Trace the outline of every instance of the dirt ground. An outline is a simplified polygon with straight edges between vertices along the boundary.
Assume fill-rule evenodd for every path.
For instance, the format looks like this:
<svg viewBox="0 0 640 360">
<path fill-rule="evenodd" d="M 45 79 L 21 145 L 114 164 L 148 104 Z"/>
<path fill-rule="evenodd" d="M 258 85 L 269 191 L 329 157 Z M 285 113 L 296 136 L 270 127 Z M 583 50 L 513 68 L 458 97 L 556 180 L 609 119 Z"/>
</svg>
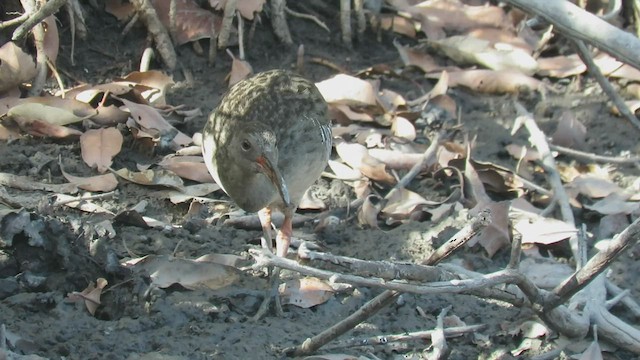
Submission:
<svg viewBox="0 0 640 360">
<path fill-rule="evenodd" d="M 268 279 L 242 275 L 240 281 L 222 290 L 187 290 L 178 286 L 147 292 L 149 284 L 116 265 L 120 259 L 129 256 L 124 244 L 135 254 L 172 254 L 177 247 L 176 256 L 192 258 L 211 253 L 246 254 L 247 248 L 259 246 L 260 232 L 213 225 L 185 217 L 189 208 L 152 197 L 150 188 L 121 182 L 117 196 L 98 202 L 116 213 L 147 199 L 146 215 L 180 226 L 169 229 L 147 229 L 115 222 L 116 238 L 96 235 L 95 227 L 103 218 L 78 211 L 47 206 L 50 194 L 4 188 L 9 195 L 24 198 L 25 213 L 20 214 L 41 237 L 14 236 L 12 245 L 0 248 L 0 322 L 6 326 L 7 336 L 20 339 L 14 351 L 54 359 L 272 359 L 281 357 L 279 349 L 297 345 L 353 312 L 382 290 L 365 288 L 339 294 L 326 303 L 307 309 L 286 305 L 284 318 L 271 315 L 256 323 L 248 321 L 258 308 Z M 478 335 L 450 339 L 451 359 L 508 359 L 524 338 L 508 334 L 515 324 L 535 317 L 530 310 L 464 295 L 405 296 L 343 337 L 351 337 L 401 333 L 432 329 L 439 311 L 452 304 L 451 313 L 466 323 L 487 325 Z M 439 223 L 416 222 L 381 230 L 363 229 L 353 220 L 341 224 L 330 233 L 315 234 L 311 223 L 294 230 L 296 236 L 321 242 L 330 253 L 372 260 L 419 261 L 467 222 L 462 214 Z M 67 83 L 74 82 L 68 77 L 96 84 L 134 71 L 146 44 L 146 30 L 137 27 L 120 39 L 121 25 L 112 16 L 86 6 L 90 37 L 76 44 L 76 66 L 71 66 L 69 30 L 63 15 L 60 35 L 62 43 L 58 64 Z M 607 102 L 597 87 L 587 95 L 568 82 L 560 93 L 543 98 L 536 94 L 522 95 L 520 99 L 535 114 L 545 132 L 551 133 L 560 108 L 571 107 L 589 130 L 586 151 L 617 156 L 622 150 L 638 154 L 637 129 L 608 112 Z M 410 41 L 392 33 L 383 33 L 379 42 L 370 31 L 349 50 L 340 43 L 336 11 L 319 13 L 333 31 L 329 34 L 305 19 L 289 18 L 295 44 L 304 44 L 307 58 L 319 56 L 354 72 L 376 64 L 402 65 L 392 40 Z M 511 141 L 510 128 L 515 116 L 511 96 L 485 97 L 460 89 L 449 91 L 463 109 L 461 121 L 468 132 L 478 137 L 474 158 L 514 168 L 516 163 L 503 148 Z M 56 161 L 61 155 L 66 170 L 80 175 L 91 173 L 81 162 L 79 143 L 37 139 L 24 139 L 10 143 L 0 143 L 0 171 L 60 183 L 65 182 Z M 232 61 L 223 53 L 213 69 L 188 44 L 179 48 L 179 61 L 194 74 L 195 84 L 191 87 L 177 87 L 169 93 L 168 103 L 201 109 L 208 115 L 226 89 L 225 80 Z M 262 21 L 248 50 L 247 58 L 256 72 L 276 68 L 292 68 L 296 59 L 296 48 L 283 47 L 274 36 L 268 21 Z M 429 343 L 418 341 L 406 344 L 341 349 L 330 352 L 391 359 L 421 358 Z M 81 290 L 101 276 L 110 282 L 94 317 L 86 312 L 83 304 L 64 301 L 67 293 Z M 502 268 L 508 260 L 507 248 L 490 259 L 479 247 L 466 248 L 452 258 L 470 265 L 477 271 L 484 272 Z M 621 287 L 630 289 L 635 299 L 640 298 L 640 287 L 636 280 L 639 264 L 632 250 L 616 263 L 611 276 Z M 415 82 L 381 76 L 382 83 L 411 99 L 432 88 L 434 81 L 425 79 L 417 72 L 406 72 Z M 343 194 L 337 180 L 322 179 L 317 186 L 329 203 L 337 203 Z M 331 68 L 307 62 L 305 75 L 317 82 L 336 73 Z M 188 136 L 201 130 L 207 118 L 205 114 L 192 121 L 175 125 Z M 139 153 L 125 146 L 126 150 L 115 158 L 114 168 L 130 166 Z M 626 185 L 639 175 L 635 167 L 617 167 L 617 181 Z M 595 232 L 593 214 L 582 213 L 580 218 Z M 429 198 L 429 186 L 417 182 L 411 185 Z M 610 359 L 628 359 L 633 356 L 620 351 L 608 354 Z M 526 356 L 543 352 L 546 344 Z M 426 318 L 419 315 L 418 306 L 427 314 Z M 196 220 L 206 219 L 206 210 Z M 178 71 L 174 79 L 183 80 Z"/>
</svg>

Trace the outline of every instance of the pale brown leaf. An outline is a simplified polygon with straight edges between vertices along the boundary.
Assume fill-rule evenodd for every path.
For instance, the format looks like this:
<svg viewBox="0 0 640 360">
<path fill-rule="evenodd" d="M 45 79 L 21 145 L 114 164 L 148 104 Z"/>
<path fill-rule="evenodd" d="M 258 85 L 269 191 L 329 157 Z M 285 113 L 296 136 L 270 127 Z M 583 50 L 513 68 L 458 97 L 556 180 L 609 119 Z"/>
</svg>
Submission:
<svg viewBox="0 0 640 360">
<path fill-rule="evenodd" d="M 111 165 L 113 157 L 119 153 L 122 147 L 123 141 L 123 137 L 119 130 L 115 128 L 102 128 L 100 129 L 91 129 L 86 131 L 80 138 L 81 154 L 83 159 L 87 165 L 98 170 L 98 172 L 103 173 L 107 171 Z"/>
<path fill-rule="evenodd" d="M 32 57 L 24 52 L 13 42 L 9 41 L 0 47 L 0 93 L 7 91 L 17 86 L 22 83 L 27 82 L 34 78 L 36 74 L 36 66 Z"/>
<path fill-rule="evenodd" d="M 307 277 L 308 278 L 290 280 L 280 285 L 279 291 L 283 304 L 289 304 L 304 308 L 309 308 L 324 303 L 333 297 L 334 291 L 332 287 L 324 281 L 317 278 Z"/>
</svg>

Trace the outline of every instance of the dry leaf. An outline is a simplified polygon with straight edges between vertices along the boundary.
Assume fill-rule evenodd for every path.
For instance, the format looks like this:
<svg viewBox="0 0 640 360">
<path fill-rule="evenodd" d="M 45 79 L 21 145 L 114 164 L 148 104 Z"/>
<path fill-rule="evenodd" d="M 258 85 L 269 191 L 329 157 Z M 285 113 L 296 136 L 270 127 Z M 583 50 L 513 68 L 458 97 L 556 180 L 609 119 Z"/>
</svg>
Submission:
<svg viewBox="0 0 640 360">
<path fill-rule="evenodd" d="M 323 201 L 318 198 L 308 189 L 304 194 L 298 206 L 299 209 L 308 210 L 326 210 L 326 205 Z"/>
<path fill-rule="evenodd" d="M 221 189 L 220 186 L 214 183 L 206 183 L 200 184 L 186 186 L 181 190 L 167 190 L 155 192 L 154 194 L 164 198 L 168 198 L 172 203 L 177 204 L 193 200 L 201 202 L 214 202 L 215 200 L 204 197 L 205 196 Z"/>
<path fill-rule="evenodd" d="M 380 14 L 380 27 L 385 30 L 390 30 L 396 33 L 407 36 L 412 38 L 416 38 L 416 25 L 414 21 L 401 16 L 388 14 Z"/>
<path fill-rule="evenodd" d="M 332 287 L 324 281 L 317 278 L 309 277 L 308 278 L 289 280 L 279 286 L 279 292 L 282 298 L 282 304 L 289 304 L 304 308 L 309 308 L 324 303 L 333 297 L 334 291 Z"/>
<path fill-rule="evenodd" d="M 62 203 L 66 206 L 72 208 L 80 210 L 87 213 L 104 214 L 115 215 L 114 213 L 107 209 L 103 207 L 92 202 L 89 196 L 89 200 L 83 200 L 84 195 L 79 197 L 76 197 L 63 194 L 56 194 L 55 197 L 57 203 Z"/>
<path fill-rule="evenodd" d="M 434 58 L 430 55 L 422 51 L 412 48 L 408 46 L 403 46 L 399 44 L 399 42 L 394 39 L 393 43 L 397 50 L 404 65 L 407 66 L 414 66 L 420 69 L 425 73 L 429 73 L 437 71 L 442 70 L 443 66 L 439 65 Z"/>
<path fill-rule="evenodd" d="M 139 172 L 134 172 L 124 168 L 123 168 L 114 172 L 123 178 L 130 181 L 141 185 L 164 186 L 171 187 L 182 191 L 184 188 L 184 184 L 181 178 L 174 173 L 166 170 L 152 170 L 150 169 Z"/>
<path fill-rule="evenodd" d="M 551 258 L 535 258 L 527 257 L 520 262 L 519 267 L 520 271 L 538 286 L 544 289 L 551 289 L 557 286 L 567 278 L 572 275 L 574 271 L 572 267 L 565 263 L 561 263 Z"/>
<path fill-rule="evenodd" d="M 391 129 L 393 133 L 393 135 L 399 137 L 404 138 L 410 141 L 415 140 L 416 136 L 416 130 L 414 126 L 410 121 L 405 118 L 400 116 L 396 116 L 392 121 Z"/>
<path fill-rule="evenodd" d="M 179 131 L 168 122 L 158 111 L 158 110 L 148 105 L 138 104 L 128 100 L 121 98 L 120 99 L 130 111 L 132 117 L 136 123 L 143 127 L 143 129 L 154 129 L 160 132 L 161 141 L 170 143 L 175 150 L 188 145 L 192 142 L 191 137 Z"/>
<path fill-rule="evenodd" d="M 363 174 L 371 179 L 390 184 L 395 183 L 395 178 L 386 172 L 386 166 L 382 163 L 368 154 L 367 148 L 359 144 L 351 144 L 343 141 L 335 144 L 337 153 L 343 161 L 353 168 L 360 170 Z"/>
<path fill-rule="evenodd" d="M 572 148 L 579 148 L 584 146 L 587 132 L 586 127 L 576 118 L 574 113 L 569 110 L 564 110 L 559 120 L 558 126 L 555 132 L 552 136 L 552 143 L 556 145 Z"/>
<path fill-rule="evenodd" d="M 382 209 L 382 213 L 395 219 L 406 219 L 418 207 L 424 205 L 434 205 L 434 203 L 428 201 L 418 194 L 404 188 L 401 188 L 395 192 L 387 201 L 386 206 Z"/>
<path fill-rule="evenodd" d="M 228 48 L 227 52 L 232 59 L 232 65 L 231 70 L 229 74 L 229 87 L 233 86 L 240 81 L 249 77 L 253 72 L 251 65 L 247 61 L 239 59 L 234 56 Z"/>
<path fill-rule="evenodd" d="M 342 163 L 333 160 L 329 160 L 328 165 L 335 175 L 336 179 L 351 181 L 362 179 L 363 175 L 359 170 L 351 168 L 351 167 Z"/>
<path fill-rule="evenodd" d="M 591 198 L 602 198 L 608 196 L 613 193 L 622 193 L 623 189 L 611 181 L 595 175 L 585 174 L 587 175 L 577 175 L 572 181 L 566 185 L 567 190 L 573 190 Z"/>
<path fill-rule="evenodd" d="M 88 130 L 80 136 L 81 155 L 87 165 L 98 170 L 98 172 L 103 173 L 107 171 L 111 165 L 113 157 L 119 153 L 121 149 L 123 141 L 123 137 L 119 130 L 115 128 L 104 128 L 100 129 L 94 129 Z"/>
<path fill-rule="evenodd" d="M 604 215 L 609 215 L 622 213 L 625 214 L 631 214 L 640 208 L 640 202 L 632 202 L 626 201 L 630 198 L 631 194 L 612 192 L 604 198 L 591 205 L 583 205 L 586 208 Z"/>
<path fill-rule="evenodd" d="M 207 169 L 202 156 L 180 156 L 168 155 L 160 162 L 157 164 L 163 168 L 171 171 L 183 178 L 203 183 L 213 183 L 214 180 Z"/>
<path fill-rule="evenodd" d="M 376 90 L 370 82 L 345 74 L 340 74 L 315 84 L 327 103 L 337 103 L 353 105 L 370 105 L 372 106 L 377 104 L 376 95 Z"/>
<path fill-rule="evenodd" d="M 534 243 L 547 245 L 559 242 L 577 234 L 578 230 L 573 225 L 557 219 L 542 217 L 532 213 L 528 213 L 518 212 L 513 221 L 513 229 L 522 235 L 522 244 L 529 244 Z"/>
<path fill-rule="evenodd" d="M 16 87 L 22 83 L 27 82 L 34 78 L 36 74 L 36 67 L 33 58 L 25 53 L 13 42 L 9 41 L 0 47 L 0 93 L 8 91 L 12 88 Z"/>
<path fill-rule="evenodd" d="M 374 229 L 379 229 L 377 218 L 380 211 L 380 199 L 375 195 L 369 195 L 365 198 L 364 202 L 358 211 L 357 217 L 360 225 L 367 225 Z"/>
<path fill-rule="evenodd" d="M 63 176 L 70 182 L 76 185 L 80 189 L 95 192 L 106 192 L 111 191 L 117 188 L 118 182 L 116 177 L 111 173 L 100 175 L 88 177 L 79 177 L 71 175 L 65 172 L 62 168 L 62 166 L 60 166 Z"/>
<path fill-rule="evenodd" d="M 220 264 L 215 262 L 203 261 L 209 258 L 201 258 L 200 261 L 196 260 L 184 259 L 163 255 L 148 255 L 141 258 L 133 259 L 123 263 L 124 266 L 129 267 L 136 271 L 144 273 L 150 277 L 153 284 L 164 289 L 174 284 L 179 284 L 188 289 L 219 289 L 227 286 L 233 283 L 238 279 L 239 275 L 238 271 L 233 267 Z"/>
<path fill-rule="evenodd" d="M 505 93 L 517 93 L 523 91 L 539 91 L 544 89 L 544 85 L 541 81 L 526 75 L 519 72 L 509 71 L 479 70 L 464 70 L 449 73 L 449 87 L 455 87 L 461 85 L 474 90 L 484 93 L 500 94 Z"/>
<path fill-rule="evenodd" d="M 87 309 L 92 316 L 94 315 L 96 310 L 101 303 L 100 300 L 101 294 L 104 288 L 108 283 L 106 279 L 102 278 L 98 278 L 95 287 L 93 283 L 89 283 L 88 287 L 81 292 L 74 292 L 67 295 L 67 300 L 72 301 L 76 301 L 83 300 Z"/>
<path fill-rule="evenodd" d="M 521 47 L 518 47 L 502 42 L 497 43 L 493 41 L 477 37 L 485 34 L 487 31 L 483 33 L 479 31 L 472 32 L 466 35 L 458 35 L 438 40 L 428 41 L 428 44 L 440 51 L 453 60 L 458 64 L 464 65 L 468 64 L 481 65 L 486 68 L 498 71 L 512 71 L 528 75 L 534 74 L 537 69 L 537 62 L 531 55 L 530 49 L 525 50 Z M 503 37 L 508 35 L 504 32 Z M 514 38 L 512 34 L 511 39 Z"/>
</svg>

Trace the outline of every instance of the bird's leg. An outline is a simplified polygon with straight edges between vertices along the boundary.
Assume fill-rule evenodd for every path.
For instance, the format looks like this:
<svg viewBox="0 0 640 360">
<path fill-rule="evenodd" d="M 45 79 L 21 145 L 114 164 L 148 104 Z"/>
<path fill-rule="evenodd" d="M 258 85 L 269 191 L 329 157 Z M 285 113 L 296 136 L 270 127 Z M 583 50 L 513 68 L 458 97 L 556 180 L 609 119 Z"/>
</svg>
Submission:
<svg viewBox="0 0 640 360">
<path fill-rule="evenodd" d="M 261 239 L 261 243 L 263 248 L 267 248 L 273 254 L 272 235 L 272 225 L 271 208 L 266 207 L 262 209 L 258 212 L 259 218 L 263 232 L 263 236 Z"/>
<path fill-rule="evenodd" d="M 286 258 L 290 244 L 291 240 L 292 232 L 292 221 L 294 209 L 290 207 L 284 210 L 284 220 L 282 225 L 280 229 L 277 234 L 276 241 L 276 247 L 277 255 Z"/>
<path fill-rule="evenodd" d="M 284 315 L 278 291 L 279 284 L 280 270 L 279 268 L 271 266 L 268 270 L 270 274 L 269 288 L 266 292 L 265 296 L 256 314 L 253 316 L 252 321 L 257 321 L 263 318 L 268 312 L 272 299 L 273 299 L 278 316 Z M 271 209 L 267 207 L 258 212 L 259 217 L 263 231 L 262 244 L 263 248 L 267 248 L 273 254 L 272 236 Z M 280 240 L 282 230 L 279 230 L 276 239 L 276 247 L 279 255 L 280 251 Z M 291 222 L 289 219 L 289 236 L 287 242 L 287 248 L 290 240 L 291 232 Z M 285 211 L 285 225 L 287 217 Z"/>
</svg>

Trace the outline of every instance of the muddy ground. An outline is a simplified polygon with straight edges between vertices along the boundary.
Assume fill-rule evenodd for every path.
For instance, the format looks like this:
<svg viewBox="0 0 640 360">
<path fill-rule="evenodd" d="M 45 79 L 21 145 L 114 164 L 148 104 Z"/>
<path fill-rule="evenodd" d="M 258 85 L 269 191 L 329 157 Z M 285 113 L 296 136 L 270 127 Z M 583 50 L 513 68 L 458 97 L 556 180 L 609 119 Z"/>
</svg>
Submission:
<svg viewBox="0 0 640 360">
<path fill-rule="evenodd" d="M 14 236 L 12 245 L 0 249 L 0 322 L 6 326 L 8 336 L 17 341 L 15 351 L 55 359 L 277 359 L 281 348 L 297 345 L 353 312 L 382 290 L 365 288 L 340 294 L 323 304 L 307 310 L 287 305 L 284 317 L 270 315 L 256 324 L 247 320 L 257 310 L 267 279 L 243 275 L 238 283 L 221 290 L 186 290 L 178 286 L 146 292 L 148 283 L 117 266 L 117 261 L 129 256 L 127 250 L 137 254 L 171 254 L 191 258 L 211 253 L 246 254 L 247 248 L 259 246 L 260 232 L 206 224 L 207 209 L 187 220 L 188 205 L 177 205 L 152 197 L 150 188 L 121 182 L 116 196 L 98 202 L 116 213 L 147 199 L 146 215 L 181 227 L 159 230 L 114 223 L 116 238 L 110 239 L 93 231 L 102 217 L 64 208 L 48 206 L 51 194 L 4 188 L 10 197 L 22 199 L 24 221 L 30 222 L 42 236 L 40 244 L 23 233 Z M 445 307 L 467 324 L 486 324 L 479 336 L 469 335 L 450 340 L 451 359 L 508 359 L 524 338 L 508 334 L 518 324 L 533 317 L 530 310 L 464 295 L 405 296 L 349 333 L 345 337 L 398 333 L 433 329 L 437 314 Z M 315 234 L 311 223 L 295 230 L 295 236 L 320 241 L 331 253 L 373 260 L 420 261 L 466 222 L 462 214 L 437 225 L 423 221 L 380 230 L 363 229 L 353 220 L 342 223 L 330 233 Z M 123 38 L 118 37 L 123 27 L 112 16 L 86 6 L 90 37 L 76 44 L 76 67 L 69 64 L 70 38 L 66 19 L 62 16 L 60 68 L 68 85 L 77 80 L 97 84 L 134 71 L 146 44 L 146 31 L 136 27 Z M 589 130 L 586 151 L 614 155 L 627 150 L 638 154 L 637 129 L 609 113 L 606 100 L 596 85 L 588 94 L 573 83 L 565 82 L 560 93 L 543 98 L 536 94 L 521 95 L 520 100 L 537 115 L 543 130 L 550 134 L 561 108 L 572 108 Z M 376 64 L 402 65 L 392 42 L 395 37 L 409 44 L 410 40 L 384 31 L 379 42 L 370 31 L 349 50 L 340 43 L 336 10 L 338 1 L 332 1 L 333 7 L 315 7 L 321 17 L 333 31 L 330 35 L 305 19 L 289 18 L 295 44 L 304 44 L 307 57 L 321 57 L 354 72 Z M 514 168 L 515 164 L 503 147 L 512 140 L 509 130 L 515 115 L 511 96 L 483 96 L 455 88 L 449 92 L 463 109 L 461 120 L 468 133 L 478 136 L 474 158 Z M 80 175 L 92 173 L 81 161 L 79 143 L 38 139 L 24 139 L 9 144 L 0 142 L 0 171 L 58 183 L 65 182 L 56 161 L 60 155 L 67 171 Z M 224 80 L 232 61 L 222 53 L 213 69 L 188 45 L 178 48 L 180 62 L 195 75 L 193 87 L 178 87 L 170 92 L 167 103 L 201 109 L 206 114 L 214 108 L 226 88 Z M 247 58 L 256 72 L 276 68 L 293 68 L 297 49 L 282 46 L 272 34 L 268 21 L 262 21 L 248 50 Z M 419 358 L 428 347 L 428 342 L 418 341 L 402 345 L 343 349 L 336 352 L 382 358 Z M 94 317 L 87 313 L 82 304 L 64 301 L 67 293 L 81 290 L 101 276 L 110 282 Z M 483 273 L 503 267 L 508 259 L 507 248 L 490 258 L 477 246 L 463 250 L 453 257 Z M 639 263 L 631 252 L 622 256 L 613 269 L 612 277 L 622 288 L 629 288 L 636 299 L 640 298 L 640 287 L 636 279 Z M 406 72 L 415 82 L 381 76 L 382 83 L 411 99 L 434 86 L 418 72 Z M 317 188 L 329 203 L 338 203 L 343 188 L 330 179 L 322 179 Z M 316 81 L 332 76 L 336 70 L 308 62 L 305 75 Z M 115 158 L 114 168 L 132 165 L 136 156 L 142 156 L 125 144 L 125 151 Z M 201 130 L 206 118 L 205 114 L 190 122 L 175 125 L 189 135 Z M 638 169 L 619 166 L 617 179 L 624 186 L 637 177 Z M 429 187 L 416 180 L 412 185 L 429 198 Z M 608 358 L 628 359 L 632 355 L 617 351 Z M 577 214 L 590 225 L 598 222 L 589 214 Z M 428 315 L 424 318 L 416 310 L 418 306 Z M 182 80 L 182 75 L 176 71 L 175 80 Z M 544 347 L 526 355 L 544 352 Z"/>
</svg>

